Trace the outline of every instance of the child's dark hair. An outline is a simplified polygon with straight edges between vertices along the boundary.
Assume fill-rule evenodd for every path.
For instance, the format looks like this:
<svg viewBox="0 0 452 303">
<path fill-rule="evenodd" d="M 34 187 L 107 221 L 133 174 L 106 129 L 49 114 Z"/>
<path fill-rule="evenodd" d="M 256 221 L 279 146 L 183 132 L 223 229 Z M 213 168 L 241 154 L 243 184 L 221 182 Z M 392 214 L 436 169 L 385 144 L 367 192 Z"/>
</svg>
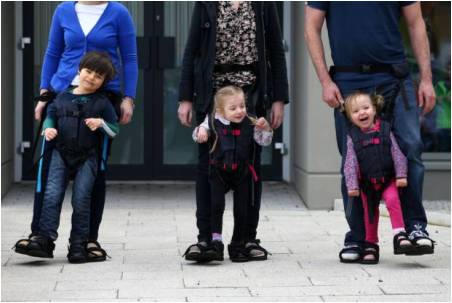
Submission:
<svg viewBox="0 0 452 303">
<path fill-rule="evenodd" d="M 95 51 L 91 51 L 87 53 L 81 60 L 79 66 L 79 70 L 86 68 L 99 74 L 104 76 L 105 78 L 104 82 L 102 86 L 103 86 L 111 80 L 113 79 L 116 73 L 115 68 L 107 52 Z"/>
<path fill-rule="evenodd" d="M 384 104 L 384 98 L 382 95 L 372 94 L 367 93 L 362 91 L 356 91 L 347 97 L 344 104 L 344 109 L 346 114 L 349 119 L 351 118 L 351 107 L 358 97 L 363 96 L 367 96 L 371 99 L 372 104 L 375 108 L 377 114 L 379 114 L 383 108 Z"/>
</svg>

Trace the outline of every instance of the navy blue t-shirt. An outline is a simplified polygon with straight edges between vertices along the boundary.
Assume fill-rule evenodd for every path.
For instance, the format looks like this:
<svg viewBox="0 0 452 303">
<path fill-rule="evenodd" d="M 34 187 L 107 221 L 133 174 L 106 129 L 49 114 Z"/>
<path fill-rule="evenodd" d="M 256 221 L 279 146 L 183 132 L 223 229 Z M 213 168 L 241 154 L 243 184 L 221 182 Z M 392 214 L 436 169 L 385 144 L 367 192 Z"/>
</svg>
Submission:
<svg viewBox="0 0 452 303">
<path fill-rule="evenodd" d="M 327 25 L 332 57 L 334 65 L 388 64 L 401 63 L 406 60 L 402 37 L 399 30 L 399 23 L 402 7 L 415 2 L 357 1 L 344 1 L 333 2 L 309 1 L 308 6 L 324 11 Z M 345 73 L 335 75 L 335 82 L 342 86 L 360 88 L 367 85 L 374 85 L 388 80 L 389 74 L 373 74 L 369 75 Z"/>
</svg>

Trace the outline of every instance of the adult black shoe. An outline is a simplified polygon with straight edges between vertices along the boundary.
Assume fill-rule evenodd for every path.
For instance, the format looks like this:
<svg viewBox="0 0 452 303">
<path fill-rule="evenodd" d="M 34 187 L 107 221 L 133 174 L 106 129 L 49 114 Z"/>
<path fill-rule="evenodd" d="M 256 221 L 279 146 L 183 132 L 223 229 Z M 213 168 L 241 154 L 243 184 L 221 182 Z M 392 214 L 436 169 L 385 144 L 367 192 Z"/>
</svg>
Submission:
<svg viewBox="0 0 452 303">
<path fill-rule="evenodd" d="M 224 245 L 221 241 L 215 240 L 211 241 L 210 245 L 208 247 L 205 252 L 205 258 L 210 260 L 213 261 L 223 261 L 224 259 Z"/>
<path fill-rule="evenodd" d="M 87 258 L 88 253 L 86 249 L 86 244 L 84 243 L 71 243 L 69 247 L 69 249 L 67 257 L 69 262 L 72 263 L 84 263 L 88 261 Z"/>
<path fill-rule="evenodd" d="M 35 257 L 46 258 L 53 258 L 53 252 L 55 248 L 55 244 L 54 243 L 51 239 L 41 235 L 37 235 L 39 236 L 31 237 L 30 242 L 27 246 L 27 251 L 24 252 L 24 254 Z"/>
<path fill-rule="evenodd" d="M 247 251 L 244 244 L 234 243 L 230 242 L 232 243 L 228 245 L 228 249 L 229 257 L 232 262 L 247 262 L 249 261 L 249 257 L 247 253 Z"/>
<path fill-rule="evenodd" d="M 185 260 L 189 261 L 202 262 L 208 262 L 213 260 L 208 257 L 210 256 L 206 256 L 206 251 L 208 248 L 208 243 L 204 241 L 200 241 L 200 242 L 190 245 L 185 252 L 182 257 L 185 257 Z"/>
<path fill-rule="evenodd" d="M 407 255 L 417 255 L 432 254 L 434 253 L 434 249 L 435 241 L 434 241 L 430 238 L 429 237 L 427 233 L 421 230 L 413 230 L 408 236 L 409 239 L 413 245 L 412 249 L 408 252 L 404 253 Z"/>
</svg>

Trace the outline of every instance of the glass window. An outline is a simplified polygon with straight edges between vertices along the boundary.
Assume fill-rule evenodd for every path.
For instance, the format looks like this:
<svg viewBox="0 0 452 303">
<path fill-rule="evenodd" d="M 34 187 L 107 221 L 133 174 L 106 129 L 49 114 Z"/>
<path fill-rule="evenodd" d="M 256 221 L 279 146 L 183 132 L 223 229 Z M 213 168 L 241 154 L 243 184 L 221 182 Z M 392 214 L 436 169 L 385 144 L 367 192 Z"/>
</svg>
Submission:
<svg viewBox="0 0 452 303">
<path fill-rule="evenodd" d="M 451 38 L 451 18 L 450 14 L 451 6 L 450 2 L 422 2 L 421 5 L 423 17 L 425 22 L 430 45 L 432 73 L 433 77 L 433 83 L 437 97 L 435 109 L 429 114 L 422 117 L 421 131 L 425 152 L 450 152 L 451 148 L 450 144 L 451 136 L 451 101 L 450 97 L 451 87 L 450 77 L 451 51 L 450 36 Z M 404 37 L 408 60 L 414 80 L 419 82 L 419 70 L 411 48 L 405 23 L 402 24 L 402 32 Z"/>
</svg>

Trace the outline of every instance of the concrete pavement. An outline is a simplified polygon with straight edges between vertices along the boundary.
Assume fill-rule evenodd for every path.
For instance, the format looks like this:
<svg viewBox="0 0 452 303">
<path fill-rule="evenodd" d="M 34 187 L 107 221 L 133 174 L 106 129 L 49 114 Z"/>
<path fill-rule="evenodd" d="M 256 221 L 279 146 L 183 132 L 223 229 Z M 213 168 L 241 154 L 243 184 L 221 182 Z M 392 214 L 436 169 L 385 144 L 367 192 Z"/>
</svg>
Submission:
<svg viewBox="0 0 452 303">
<path fill-rule="evenodd" d="M 200 265 L 187 262 L 181 257 L 187 246 L 195 241 L 197 232 L 195 221 L 194 185 L 190 183 L 172 184 L 108 184 L 108 196 L 99 240 L 112 258 L 105 262 L 76 265 L 67 263 L 67 240 L 70 229 L 70 193 L 66 194 L 54 259 L 46 260 L 15 254 L 11 248 L 18 239 L 28 235 L 32 211 L 33 184 L 15 185 L 2 201 L 2 266 L 1 301 L 233 301 L 451 301 L 450 227 L 430 225 L 429 231 L 437 243 L 434 256 L 396 256 L 392 254 L 392 238 L 388 217 L 380 218 L 381 256 L 379 265 L 341 264 L 337 256 L 347 229 L 344 213 L 340 211 L 308 211 L 296 193 L 289 185 L 278 183 L 265 183 L 258 238 L 272 254 L 266 262 L 231 263 L 225 252 L 226 261 Z M 229 239 L 232 231 L 231 195 L 229 193 L 224 220 L 225 239 Z"/>
</svg>

